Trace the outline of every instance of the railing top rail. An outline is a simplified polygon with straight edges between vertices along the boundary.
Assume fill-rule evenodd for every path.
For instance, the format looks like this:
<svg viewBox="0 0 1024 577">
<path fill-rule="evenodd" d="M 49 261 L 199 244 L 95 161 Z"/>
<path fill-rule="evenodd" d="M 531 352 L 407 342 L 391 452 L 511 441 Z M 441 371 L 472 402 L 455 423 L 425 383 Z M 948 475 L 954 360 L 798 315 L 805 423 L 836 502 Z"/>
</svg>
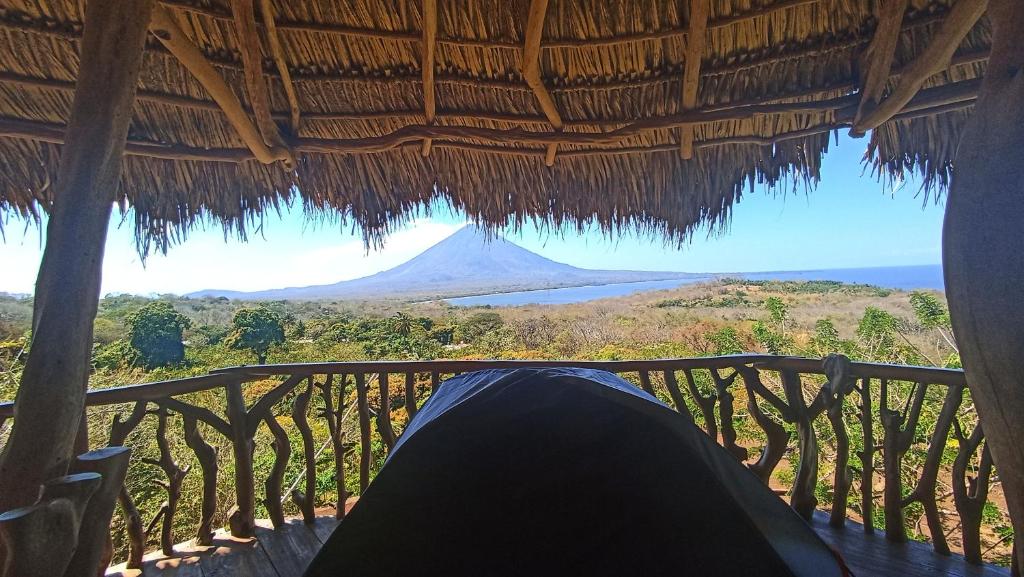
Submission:
<svg viewBox="0 0 1024 577">
<path fill-rule="evenodd" d="M 249 365 L 216 369 L 211 373 L 241 375 L 246 377 L 282 375 L 300 375 L 385 372 L 392 373 L 417 372 L 465 372 L 495 368 L 541 367 L 547 368 L 566 367 L 578 367 L 621 372 L 694 369 L 701 368 L 726 368 L 739 365 L 771 361 L 778 357 L 762 354 L 741 354 L 710 357 L 695 357 L 658 359 L 597 361 L 589 360 L 460 360 L 390 361 L 357 361 L 277 364 L 271 365 Z"/>
<path fill-rule="evenodd" d="M 96 406 L 157 399 L 207 390 L 235 383 L 282 375 L 349 374 L 357 373 L 462 372 L 494 368 L 541 367 L 580 367 L 620 372 L 724 368 L 753 364 L 768 370 L 790 370 L 802 373 L 823 374 L 824 370 L 820 359 L 760 354 L 738 354 L 709 357 L 697 357 L 633 360 L 589 361 L 585 360 L 438 360 L 416 361 L 355 361 L 236 366 L 216 369 L 206 375 L 87 391 L 86 402 L 87 406 Z M 963 370 L 956 369 L 863 362 L 851 362 L 852 376 L 962 386 L 966 384 Z M 14 402 L 0 403 L 0 418 L 13 417 Z"/>
<path fill-rule="evenodd" d="M 387 372 L 392 373 L 415 372 L 465 372 L 490 368 L 540 367 L 579 367 L 623 372 L 712 368 L 728 368 L 743 364 L 755 364 L 768 370 L 792 370 L 803 373 L 825 374 L 821 359 L 763 354 L 738 354 L 709 357 L 695 357 L 630 360 L 594 361 L 586 360 L 443 360 L 421 361 L 372 361 L 301 363 L 292 363 L 268 365 L 250 365 L 217 369 L 211 373 L 241 375 L 248 378 L 279 375 L 300 375 Z M 932 367 L 855 361 L 850 364 L 852 374 L 857 377 L 881 378 L 947 385 L 965 385 L 963 370 Z"/>
<path fill-rule="evenodd" d="M 850 367 L 852 376 L 905 381 L 952 386 L 966 386 L 966 381 L 963 369 L 957 369 L 910 365 L 900 365 L 870 362 L 852 361 Z M 802 373 L 824 373 L 821 359 L 798 357 L 774 356 L 765 361 L 755 362 L 759 368 L 774 370 L 791 370 Z"/>
<path fill-rule="evenodd" d="M 104 389 L 90 389 L 86 395 L 86 406 L 106 405 L 147 400 L 156 400 L 162 398 L 217 388 L 235 382 L 239 382 L 239 378 L 234 375 L 217 374 L 213 373 L 206 375 L 108 388 Z M 14 413 L 14 403 L 10 402 L 0 403 L 0 417 L 11 417 Z"/>
</svg>

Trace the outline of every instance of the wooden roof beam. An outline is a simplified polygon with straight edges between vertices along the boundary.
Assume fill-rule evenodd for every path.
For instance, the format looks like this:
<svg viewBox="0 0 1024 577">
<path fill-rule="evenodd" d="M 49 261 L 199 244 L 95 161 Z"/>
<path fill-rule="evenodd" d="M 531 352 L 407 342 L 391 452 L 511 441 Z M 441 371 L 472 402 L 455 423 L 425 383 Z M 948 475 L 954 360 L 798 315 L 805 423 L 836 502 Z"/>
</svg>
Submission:
<svg viewBox="0 0 1024 577">
<path fill-rule="evenodd" d="M 435 77 L 434 73 L 437 29 L 437 0 L 422 0 L 423 35 L 422 86 L 424 101 L 424 112 L 427 125 L 434 124 L 436 113 L 436 100 Z M 422 144 L 421 153 L 423 157 L 429 156 L 431 150 L 432 138 L 425 138 Z"/>
<path fill-rule="evenodd" d="M 688 24 L 690 33 L 687 37 L 685 52 L 685 64 L 683 76 L 681 102 L 681 112 L 692 110 L 697 107 L 699 88 L 701 63 L 706 44 L 707 26 L 710 8 L 710 0 L 689 0 L 689 19 Z M 693 158 L 694 125 L 685 125 L 680 132 L 680 158 L 687 160 Z"/>
<path fill-rule="evenodd" d="M 908 0 L 882 0 L 878 25 L 870 43 L 858 60 L 861 99 L 854 122 L 855 126 L 867 111 L 877 105 L 881 99 L 890 75 L 901 30 L 901 26 Z"/>
<path fill-rule="evenodd" d="M 540 63 L 541 41 L 548 0 L 532 0 L 529 9 L 524 37 L 523 60 L 523 75 L 527 83 L 534 93 L 542 111 L 554 129 L 559 132 L 563 129 L 563 123 L 551 96 L 544 84 L 541 76 Z M 550 143 L 547 148 L 545 159 L 546 166 L 553 166 L 557 149 L 557 143 Z"/>
<path fill-rule="evenodd" d="M 277 29 L 300 32 L 311 32 L 395 42 L 413 43 L 421 40 L 422 35 L 410 30 L 386 30 L 307 21 L 277 22 Z M 688 34 L 688 29 L 683 27 L 611 36 L 577 39 L 570 38 L 549 40 L 541 49 L 545 50 L 586 48 L 679 38 Z M 824 0 L 778 0 L 765 6 L 753 8 L 709 21 L 708 28 L 723 28 L 796 7 L 820 3 Z M 477 39 L 447 36 L 436 38 L 439 44 L 463 47 L 516 50 L 521 49 L 521 44 L 510 40 L 494 39 Z M 231 14 L 215 5 L 203 5 L 191 0 L 161 0 L 163 4 L 215 19 L 230 20 Z"/>
<path fill-rule="evenodd" d="M 272 118 L 269 93 L 263 72 L 263 56 L 255 20 L 254 0 L 231 0 L 231 6 L 243 64 L 246 89 L 253 111 L 257 126 L 265 144 L 280 154 L 287 170 L 294 168 L 295 163 L 294 158 L 284 141 L 279 128 Z"/>
<path fill-rule="evenodd" d="M 702 67 L 701 76 L 734 73 L 753 68 L 819 55 L 825 52 L 866 48 L 869 41 L 857 38 L 834 42 L 820 38 L 804 47 L 779 54 L 760 51 L 756 54 L 736 54 L 732 63 L 723 63 Z M 675 67 L 643 70 L 642 78 L 605 81 L 600 83 L 560 86 L 549 88 L 551 94 L 636 88 L 668 83 L 681 78 Z M 294 83 L 328 81 L 354 83 L 422 83 L 421 75 L 400 75 L 386 70 L 372 76 L 356 76 L 353 71 L 322 73 L 302 73 L 293 67 L 290 71 Z M 0 15 L 0 29 L 20 31 L 75 42 L 80 41 L 80 32 L 69 31 L 64 27 L 47 26 L 45 21 L 24 22 Z M 435 74 L 435 82 L 470 86 L 481 89 L 512 90 L 531 90 L 524 83 L 508 80 L 467 78 L 458 74 Z M 901 33 L 941 22 L 946 12 L 904 19 Z M 227 69 L 242 71 L 244 66 L 230 58 L 208 55 L 206 60 L 213 65 Z M 953 59 L 953 64 L 968 64 L 987 59 L 988 50 L 966 53 Z M 280 77 L 276 70 L 264 70 L 269 77 Z M 278 30 L 283 29 L 278 22 Z"/>
<path fill-rule="evenodd" d="M 484 141 L 490 144 L 444 140 L 434 143 L 434 147 L 492 152 L 497 154 L 546 156 L 546 148 L 510 147 L 510 143 L 519 142 L 546 145 L 554 138 L 567 144 L 586 145 L 613 144 L 633 134 L 661 128 L 674 128 L 689 123 L 744 119 L 760 114 L 790 114 L 796 112 L 836 111 L 833 120 L 825 125 L 769 136 L 745 135 L 694 141 L 695 148 L 733 144 L 769 144 L 785 139 L 828 131 L 851 125 L 858 103 L 857 95 L 849 95 L 821 103 L 792 103 L 769 106 L 763 105 L 750 106 L 739 109 L 692 113 L 646 120 L 643 127 L 632 126 L 609 133 L 572 134 L 548 132 L 510 131 L 453 126 L 411 126 L 380 137 L 346 140 L 302 138 L 296 140 L 295 151 L 307 153 L 378 153 L 410 146 L 421 147 L 419 141 L 427 135 L 440 139 L 467 138 Z M 979 78 L 921 91 L 894 119 L 903 120 L 960 110 L 973 105 L 981 83 Z M 125 151 L 126 155 L 175 160 L 219 162 L 242 162 L 253 158 L 252 151 L 240 148 L 207 149 L 129 138 Z M 0 136 L 37 142 L 63 144 L 66 127 L 60 124 L 4 118 L 0 117 Z M 612 155 L 651 152 L 678 151 L 678 144 L 667 144 L 648 147 L 603 148 L 563 151 L 563 156 Z"/>
<path fill-rule="evenodd" d="M 238 98 L 225 81 L 178 25 L 173 14 L 165 7 L 158 5 L 153 7 L 150 28 L 153 34 L 204 87 L 223 112 L 242 140 L 257 160 L 265 164 L 269 164 L 290 158 L 288 151 L 273 150 L 266 145 L 258 131 L 252 123 Z"/>
<path fill-rule="evenodd" d="M 300 126 L 300 108 L 297 94 L 284 54 L 284 50 L 275 24 L 272 0 L 260 0 L 262 20 L 266 29 L 266 33 L 273 60 L 280 76 L 289 105 L 290 133 L 297 137 Z"/>
<path fill-rule="evenodd" d="M 963 40 L 984 13 L 988 4 L 988 0 L 957 0 L 926 48 L 908 65 L 904 68 L 899 81 L 893 91 L 876 106 L 872 106 L 869 100 L 867 104 L 867 111 L 860 115 L 859 121 L 855 122 L 850 132 L 854 135 L 859 135 L 877 127 L 889 120 L 903 109 L 906 104 L 917 94 L 926 80 L 933 75 L 947 69 L 955 52 Z"/>
<path fill-rule="evenodd" d="M 744 120 L 763 115 L 786 114 L 820 114 L 834 112 L 836 117 L 851 123 L 859 99 L 856 93 L 823 101 L 752 105 L 728 109 L 708 111 L 696 110 L 673 115 L 642 119 L 605 132 L 564 132 L 557 130 L 542 132 L 518 128 L 507 130 L 465 126 L 439 126 L 409 125 L 384 135 L 346 139 L 327 139 L 305 138 L 298 141 L 301 151 L 339 153 L 384 151 L 427 137 L 438 139 L 470 139 L 502 145 L 517 143 L 551 146 L 560 144 L 589 146 L 613 145 L 631 137 L 659 130 L 674 130 L 684 126 L 712 122 Z M 930 107 L 973 100 L 977 93 L 979 81 L 975 79 L 926 90 L 907 104 L 903 110 L 917 110 L 924 106 Z"/>
<path fill-rule="evenodd" d="M 775 103 L 790 99 L 811 97 L 830 92 L 849 92 L 857 89 L 857 83 L 851 82 L 840 83 L 807 88 L 774 94 L 764 99 L 749 99 L 699 107 L 701 111 L 728 109 L 758 103 Z M 400 110 L 353 112 L 307 112 L 302 117 L 308 121 L 386 120 L 418 119 L 423 117 L 423 111 L 412 109 Z M 527 115 L 478 110 L 448 110 L 436 112 L 436 119 L 503 122 L 523 124 L 547 124 L 548 120 L 542 115 Z M 136 100 L 199 111 L 224 112 L 215 101 L 162 92 L 141 89 L 136 92 Z M 75 83 L 71 81 L 41 78 L 0 71 L 0 85 L 15 87 L 56 90 L 68 93 L 74 92 Z M 630 123 L 633 119 L 625 118 L 563 120 L 565 127 L 599 128 L 614 127 Z M 989 54 L 988 49 L 962 53 L 952 59 L 951 66 L 967 65 L 987 61 Z M 289 118 L 289 111 L 273 111 L 273 117 L 277 120 L 286 122 Z M 889 79 L 898 78 L 902 71 L 901 67 L 894 67 L 890 72 Z"/>
</svg>

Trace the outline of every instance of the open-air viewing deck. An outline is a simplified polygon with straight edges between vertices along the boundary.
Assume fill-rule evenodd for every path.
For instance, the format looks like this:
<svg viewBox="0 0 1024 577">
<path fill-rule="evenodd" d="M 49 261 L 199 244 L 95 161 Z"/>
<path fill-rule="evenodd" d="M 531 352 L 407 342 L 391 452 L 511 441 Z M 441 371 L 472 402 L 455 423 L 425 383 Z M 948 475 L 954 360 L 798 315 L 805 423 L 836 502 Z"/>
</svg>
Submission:
<svg viewBox="0 0 1024 577">
<path fill-rule="evenodd" d="M 179 575 L 298 575 L 334 529 L 333 510 L 365 490 L 411 418 L 450 376 L 491 368 L 544 367 L 582 367 L 616 372 L 690 419 L 813 524 L 814 530 L 840 553 L 857 575 L 1007 575 L 1009 570 L 983 563 L 992 552 L 981 536 L 982 509 L 990 496 L 992 465 L 984 451 L 981 427 L 967 428 L 972 407 L 962 371 L 855 362 L 836 355 L 824 360 L 754 354 L 717 357 L 629 361 L 527 361 L 475 360 L 349 362 L 231 367 L 198 377 L 90 391 L 86 399 L 91 411 L 114 416 L 108 443 L 130 445 L 138 452 L 129 469 L 126 487 L 139 487 L 135 477 L 156 466 L 162 473 L 166 501 L 154 519 L 141 519 L 130 489 L 119 495 L 124 521 L 115 523 L 114 542 L 122 545 L 128 557 L 112 574 Z M 201 516 L 186 528 L 176 516 L 186 479 L 201 492 Z M 156 439 L 142 439 L 132 433 L 145 418 L 157 420 Z M 272 443 L 275 461 L 254 466 L 252 449 Z M 906 508 L 923 507 L 923 525 L 907 526 Z M 146 552 L 147 534 L 159 536 L 160 550 Z M 298 458 L 300 474 L 286 479 L 286 467 Z M 874 519 L 880 530 L 864 529 L 862 519 Z M 11 404 L 0 406 L 0 417 L 10 417 Z M 188 446 L 173 448 L 168 440 L 171 435 Z M 289 519 L 285 509 L 294 506 L 299 517 Z M 910 452 L 914 464 L 903 462 Z"/>
<path fill-rule="evenodd" d="M 262 520 L 258 523 L 255 537 L 250 539 L 235 538 L 223 531 L 216 534 L 211 545 L 201 546 L 191 542 L 177 545 L 173 555 L 167 556 L 159 551 L 146 555 L 140 568 L 128 569 L 122 564 L 107 570 L 106 577 L 204 577 L 238 575 L 257 577 L 284 577 L 300 575 L 337 525 L 332 510 L 316 517 L 313 523 L 304 523 L 299 519 L 289 519 L 277 530 L 271 529 L 269 522 Z M 882 531 L 867 535 L 860 524 L 851 521 L 842 529 L 831 527 L 825 514 L 817 511 L 811 524 L 817 534 L 842 555 L 853 575 L 880 577 L 1004 577 L 1009 575 L 1009 568 L 967 563 L 961 555 L 937 555 L 928 545 L 916 542 L 895 543 L 886 539 Z"/>
<path fill-rule="evenodd" d="M 0 0 L 0 231 L 39 227 L 41 251 L 7 268 L 39 270 L 17 305 L 32 304 L 17 330 L 3 318 L 0 418 L 0 577 L 94 577 L 113 563 L 166 575 L 300 575 L 307 577 L 425 574 L 508 576 L 523 574 L 844 576 L 843 556 L 859 575 L 1022 575 L 1024 516 L 1024 80 L 1024 0 Z M 309 295 L 289 349 L 277 311 L 233 306 L 230 334 L 205 321 L 194 332 L 220 351 L 249 348 L 258 364 L 234 357 L 185 358 L 190 320 L 163 298 L 127 313 L 158 317 L 156 332 L 124 334 L 130 319 L 101 317 L 108 233 L 124 223 L 139 258 L 172 251 L 204 227 L 246 241 L 283 213 L 349 230 L 367 251 L 381 248 L 402 227 L 442 209 L 488 234 L 533 228 L 538 234 L 644 238 L 679 251 L 697 237 L 728 231 L 739 209 L 809 193 L 830 177 L 841 194 L 796 224 L 760 218 L 745 241 L 746 270 L 770 270 L 781 252 L 813 269 L 839 263 L 823 239 L 843 239 L 847 266 L 872 266 L 941 253 L 943 295 L 918 298 L 909 323 L 872 303 L 859 321 L 822 298 L 820 322 L 789 333 L 783 300 L 757 297 L 758 313 L 691 318 L 689 308 L 750 301 L 748 292 L 666 300 L 629 319 L 593 306 L 609 325 L 641 327 L 645 350 L 626 354 L 614 338 L 587 352 L 544 347 L 591 333 L 521 322 L 518 352 L 497 347 L 465 357 L 574 360 L 356 360 L 442 358 L 502 335 L 488 310 L 471 338 L 456 340 L 454 323 L 419 351 L 406 338 L 434 326 L 393 310 L 395 331 L 371 318 L 386 291 L 398 285 L 409 308 L 437 298 L 584 284 L 691 279 L 682 267 L 577 267 L 516 250 L 519 272 L 443 255 L 357 279 L 317 276 L 294 294 Z M 910 195 L 943 215 L 926 247 L 903 243 L 919 233 L 900 212 L 862 206 L 864 194 Z M 223 304 L 252 288 L 296 286 L 267 250 L 242 265 L 214 300 Z M 298 241 L 275 253 L 305 273 L 333 270 L 317 246 Z M 201 244 L 172 275 L 206 282 L 198 263 L 221 264 Z M 335 314 L 331 339 L 308 339 L 298 325 Z M 824 164 L 826 155 L 878 180 L 859 187 Z M 349 497 L 359 497 L 332 534 L 317 510 L 344 509 Z M 715 325 L 690 332 L 665 330 L 668 317 Z M 388 333 L 381 347 L 348 339 L 354 331 Z M 916 341 L 941 343 L 927 355 L 903 355 Z M 830 156 L 842 133 L 852 155 Z M 730 268 L 712 258 L 697 273 Z M 284 299 L 276 288 L 250 298 Z M 160 284 L 137 293 L 175 292 Z"/>
</svg>

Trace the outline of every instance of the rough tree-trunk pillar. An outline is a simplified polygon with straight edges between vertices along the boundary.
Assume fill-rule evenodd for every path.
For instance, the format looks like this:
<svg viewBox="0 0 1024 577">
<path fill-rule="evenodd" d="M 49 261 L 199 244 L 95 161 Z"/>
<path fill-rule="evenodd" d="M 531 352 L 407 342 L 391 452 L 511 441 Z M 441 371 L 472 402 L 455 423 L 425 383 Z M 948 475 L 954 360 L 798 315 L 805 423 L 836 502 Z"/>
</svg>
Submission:
<svg viewBox="0 0 1024 577">
<path fill-rule="evenodd" d="M 100 291 L 101 267 L 106 233 L 120 178 L 122 158 L 153 0 L 88 0 L 86 7 L 80 70 L 47 227 L 46 244 L 36 286 L 33 341 L 16 398 L 14 428 L 0 460 L 0 511 L 35 502 L 42 481 L 63 475 L 68 467 L 83 411 L 93 336 L 93 327 Z"/>
<path fill-rule="evenodd" d="M 1024 3 L 1019 0 L 992 0 L 988 14 L 994 28 L 991 56 L 977 104 L 959 145 L 945 217 L 943 247 L 945 279 L 951 315 L 970 389 L 998 470 L 1017 537 L 1015 541 L 1016 575 L 1020 572 L 1024 554 L 1024 449 L 1024 261 L 1024 59 Z"/>
</svg>

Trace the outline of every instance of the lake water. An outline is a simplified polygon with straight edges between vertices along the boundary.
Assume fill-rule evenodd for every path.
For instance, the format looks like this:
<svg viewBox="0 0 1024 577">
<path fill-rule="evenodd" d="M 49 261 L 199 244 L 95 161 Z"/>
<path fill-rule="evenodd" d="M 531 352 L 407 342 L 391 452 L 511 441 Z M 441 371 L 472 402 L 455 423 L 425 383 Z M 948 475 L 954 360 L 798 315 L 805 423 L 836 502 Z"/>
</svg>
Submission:
<svg viewBox="0 0 1024 577">
<path fill-rule="evenodd" d="M 648 291 L 672 289 L 683 285 L 712 280 L 723 277 L 741 277 L 752 280 L 791 280 L 795 281 L 826 280 L 871 285 L 902 290 L 925 289 L 944 290 L 941 265 L 923 265 L 921 266 L 883 267 L 805 271 L 786 271 L 722 274 L 682 279 L 588 286 L 489 294 L 446 299 L 450 304 L 458 306 L 516 306 L 530 304 L 566 304 L 627 295 Z"/>
<path fill-rule="evenodd" d="M 744 278 L 755 280 L 791 280 L 795 281 L 824 280 L 838 281 L 844 283 L 867 284 L 887 288 L 903 290 L 926 289 L 944 291 L 943 271 L 940 265 L 922 265 L 920 266 L 883 267 L 820 270 L 812 271 L 788 271 L 749 273 L 741 274 Z"/>
</svg>

